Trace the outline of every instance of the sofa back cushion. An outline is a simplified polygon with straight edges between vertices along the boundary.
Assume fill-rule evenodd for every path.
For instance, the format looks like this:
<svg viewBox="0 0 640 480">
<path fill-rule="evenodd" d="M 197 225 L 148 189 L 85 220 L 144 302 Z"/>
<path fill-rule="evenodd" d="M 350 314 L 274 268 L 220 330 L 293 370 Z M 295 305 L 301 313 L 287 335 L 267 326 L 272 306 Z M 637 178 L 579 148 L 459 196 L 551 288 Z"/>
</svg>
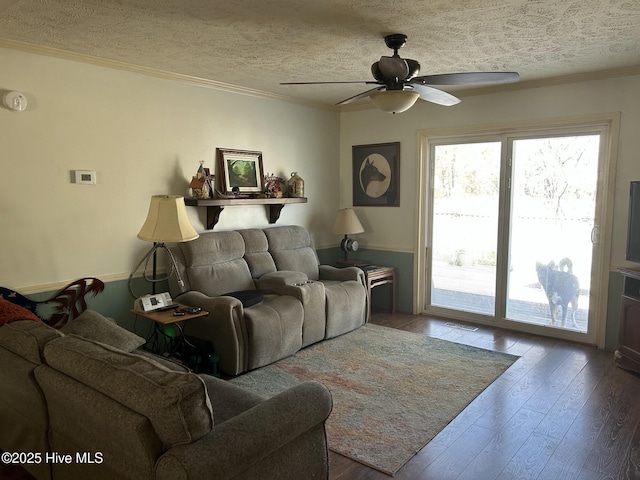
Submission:
<svg viewBox="0 0 640 480">
<path fill-rule="evenodd" d="M 88 453 L 90 459 L 98 452 L 102 453 L 103 459 L 101 464 L 81 462 L 44 464 L 51 469 L 53 479 L 128 480 L 154 480 L 154 466 L 166 449 L 148 418 L 75 380 L 71 377 L 43 363 L 35 369 L 34 374 L 45 395 L 49 414 L 49 437 L 48 449 L 36 451 L 69 452 L 76 458 L 74 452 Z M 32 447 L 25 451 L 33 451 Z"/>
<path fill-rule="evenodd" d="M 42 352 L 45 345 L 51 340 L 62 337 L 63 334 L 41 322 L 35 322 L 31 320 L 21 320 L 6 324 L 0 327 L 0 346 L 23 358 L 31 363 L 35 365 L 42 363 Z"/>
<path fill-rule="evenodd" d="M 259 229 L 247 229 L 238 231 L 243 238 L 245 243 L 245 252 L 244 257 L 249 267 L 251 274 L 254 279 L 258 279 L 268 273 L 272 273 L 276 271 L 276 267 L 273 258 L 269 252 L 269 246 L 267 238 L 263 230 Z"/>
<path fill-rule="evenodd" d="M 64 325 L 61 330 L 65 335 L 72 334 L 85 338 L 106 344 L 127 352 L 131 352 L 146 343 L 145 339 L 128 330 L 117 325 L 116 320 L 103 316 L 98 312 L 91 310 L 86 310 L 77 317 Z"/>
<path fill-rule="evenodd" d="M 138 413 L 148 418 L 166 449 L 176 445 L 192 443 L 210 432 L 213 427 L 213 413 L 204 382 L 195 374 L 172 371 L 146 358 L 119 350 L 104 344 L 72 335 L 69 335 L 50 342 L 45 346 L 44 355 L 46 362 L 49 366 Z"/>
<path fill-rule="evenodd" d="M 189 289 L 196 290 L 210 296 L 219 296 L 231 291 L 238 291 L 256 289 L 247 263 L 244 258 L 245 248 L 243 237 L 236 231 L 224 231 L 201 234 L 199 238 L 193 241 L 178 244 L 181 254 L 176 257 L 184 262 L 185 281 Z"/>
<path fill-rule="evenodd" d="M 304 227 L 298 226 L 283 226 L 264 229 L 264 232 L 268 240 L 269 250 L 279 271 L 285 270 L 301 272 L 305 273 L 310 280 L 318 280 L 319 276 L 319 261 L 314 246 L 313 241 L 308 231 Z"/>
<path fill-rule="evenodd" d="M 11 322 L 0 327 L 0 447 L 8 451 L 30 451 L 45 452 L 49 450 L 48 429 L 49 425 L 47 407 L 43 394 L 34 377 L 34 372 L 42 362 L 42 351 L 45 344 L 62 336 L 60 332 L 42 323 L 29 320 Z M 50 467 L 44 461 L 39 464 L 25 464 L 24 468 L 38 479 L 50 479 Z"/>
</svg>

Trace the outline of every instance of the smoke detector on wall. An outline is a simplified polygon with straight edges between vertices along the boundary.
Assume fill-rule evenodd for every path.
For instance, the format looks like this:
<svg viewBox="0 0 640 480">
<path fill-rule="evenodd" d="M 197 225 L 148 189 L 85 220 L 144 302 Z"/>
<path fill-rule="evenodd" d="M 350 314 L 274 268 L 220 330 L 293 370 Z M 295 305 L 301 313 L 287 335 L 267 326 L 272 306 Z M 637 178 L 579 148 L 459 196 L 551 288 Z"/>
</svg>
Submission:
<svg viewBox="0 0 640 480">
<path fill-rule="evenodd" d="M 6 93 L 3 97 L 3 102 L 4 106 L 10 110 L 17 112 L 23 112 L 27 107 L 27 101 L 26 97 L 22 93 L 15 91 L 11 91 Z"/>
</svg>

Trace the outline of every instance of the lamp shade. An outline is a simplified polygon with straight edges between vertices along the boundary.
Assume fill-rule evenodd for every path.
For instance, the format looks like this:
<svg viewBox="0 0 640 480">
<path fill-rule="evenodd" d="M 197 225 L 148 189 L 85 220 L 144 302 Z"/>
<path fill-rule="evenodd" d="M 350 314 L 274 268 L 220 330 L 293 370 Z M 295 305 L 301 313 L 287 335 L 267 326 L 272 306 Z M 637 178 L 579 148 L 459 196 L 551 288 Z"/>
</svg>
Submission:
<svg viewBox="0 0 640 480">
<path fill-rule="evenodd" d="M 137 236 L 142 240 L 159 243 L 170 242 L 182 242 L 194 240 L 200 236 L 192 226 L 188 218 L 183 196 L 175 195 L 155 195 L 152 196 L 146 220 Z"/>
<path fill-rule="evenodd" d="M 333 227 L 332 232 L 336 234 L 352 234 L 363 233 L 364 229 L 361 224 L 355 212 L 352 208 L 345 208 L 339 210 L 336 220 Z"/>
<path fill-rule="evenodd" d="M 370 94 L 370 97 L 377 107 L 386 112 L 391 113 L 398 113 L 406 111 L 413 106 L 419 97 L 418 93 L 414 91 L 404 90 L 386 90 L 382 91 L 377 91 Z"/>
</svg>

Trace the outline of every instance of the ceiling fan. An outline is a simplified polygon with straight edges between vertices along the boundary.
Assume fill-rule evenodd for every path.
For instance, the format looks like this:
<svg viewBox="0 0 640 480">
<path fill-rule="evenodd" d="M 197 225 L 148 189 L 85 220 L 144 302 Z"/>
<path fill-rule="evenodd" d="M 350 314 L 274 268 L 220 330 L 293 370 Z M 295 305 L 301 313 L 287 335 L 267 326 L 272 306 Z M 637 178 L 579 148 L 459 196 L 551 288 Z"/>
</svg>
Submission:
<svg viewBox="0 0 640 480">
<path fill-rule="evenodd" d="M 519 74 L 515 72 L 475 72 L 440 74 L 418 76 L 420 69 L 420 64 L 414 60 L 401 58 L 398 54 L 398 50 L 406 44 L 407 36 L 403 34 L 392 34 L 384 37 L 385 44 L 394 51 L 393 56 L 382 56 L 379 61 L 372 64 L 371 70 L 375 80 L 363 81 L 288 82 L 280 83 L 284 85 L 322 84 L 356 83 L 373 84 L 378 86 L 337 103 L 338 107 L 368 96 L 379 108 L 390 113 L 398 113 L 409 109 L 419 98 L 439 105 L 450 106 L 459 103 L 460 99 L 442 90 L 435 88 L 429 85 L 483 85 L 518 82 Z"/>
</svg>

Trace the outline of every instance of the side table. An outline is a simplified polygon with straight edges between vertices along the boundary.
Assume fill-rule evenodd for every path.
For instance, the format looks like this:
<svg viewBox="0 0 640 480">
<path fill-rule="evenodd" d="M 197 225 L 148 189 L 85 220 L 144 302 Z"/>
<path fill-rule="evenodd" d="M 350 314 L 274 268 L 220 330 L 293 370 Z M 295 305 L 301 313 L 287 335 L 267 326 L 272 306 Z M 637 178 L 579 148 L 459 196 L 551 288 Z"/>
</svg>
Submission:
<svg viewBox="0 0 640 480">
<path fill-rule="evenodd" d="M 159 336 L 169 337 L 164 331 L 164 327 L 170 325 L 175 325 L 178 330 L 178 335 L 173 340 L 173 344 L 170 348 L 169 355 L 173 356 L 179 351 L 184 362 L 185 350 L 185 345 L 191 348 L 196 349 L 185 337 L 184 330 L 187 322 L 192 319 L 205 316 L 210 313 L 204 310 L 194 314 L 186 313 L 180 316 L 174 316 L 173 312 L 189 306 L 179 304 L 175 309 L 159 311 L 152 311 L 146 312 L 134 309 L 128 310 L 137 316 L 145 318 L 153 322 L 154 329 L 152 336 L 154 337 L 152 350 L 159 350 Z M 218 367 L 215 363 L 212 367 L 215 375 Z"/>
<path fill-rule="evenodd" d="M 390 313 L 395 313 L 395 267 L 381 266 L 369 264 L 362 261 L 343 261 L 337 261 L 337 265 L 341 267 L 350 266 L 355 266 L 361 269 L 365 274 L 368 304 L 367 323 L 371 317 L 371 305 L 372 289 L 378 286 L 387 284 L 391 285 L 390 301 L 391 301 Z"/>
</svg>

